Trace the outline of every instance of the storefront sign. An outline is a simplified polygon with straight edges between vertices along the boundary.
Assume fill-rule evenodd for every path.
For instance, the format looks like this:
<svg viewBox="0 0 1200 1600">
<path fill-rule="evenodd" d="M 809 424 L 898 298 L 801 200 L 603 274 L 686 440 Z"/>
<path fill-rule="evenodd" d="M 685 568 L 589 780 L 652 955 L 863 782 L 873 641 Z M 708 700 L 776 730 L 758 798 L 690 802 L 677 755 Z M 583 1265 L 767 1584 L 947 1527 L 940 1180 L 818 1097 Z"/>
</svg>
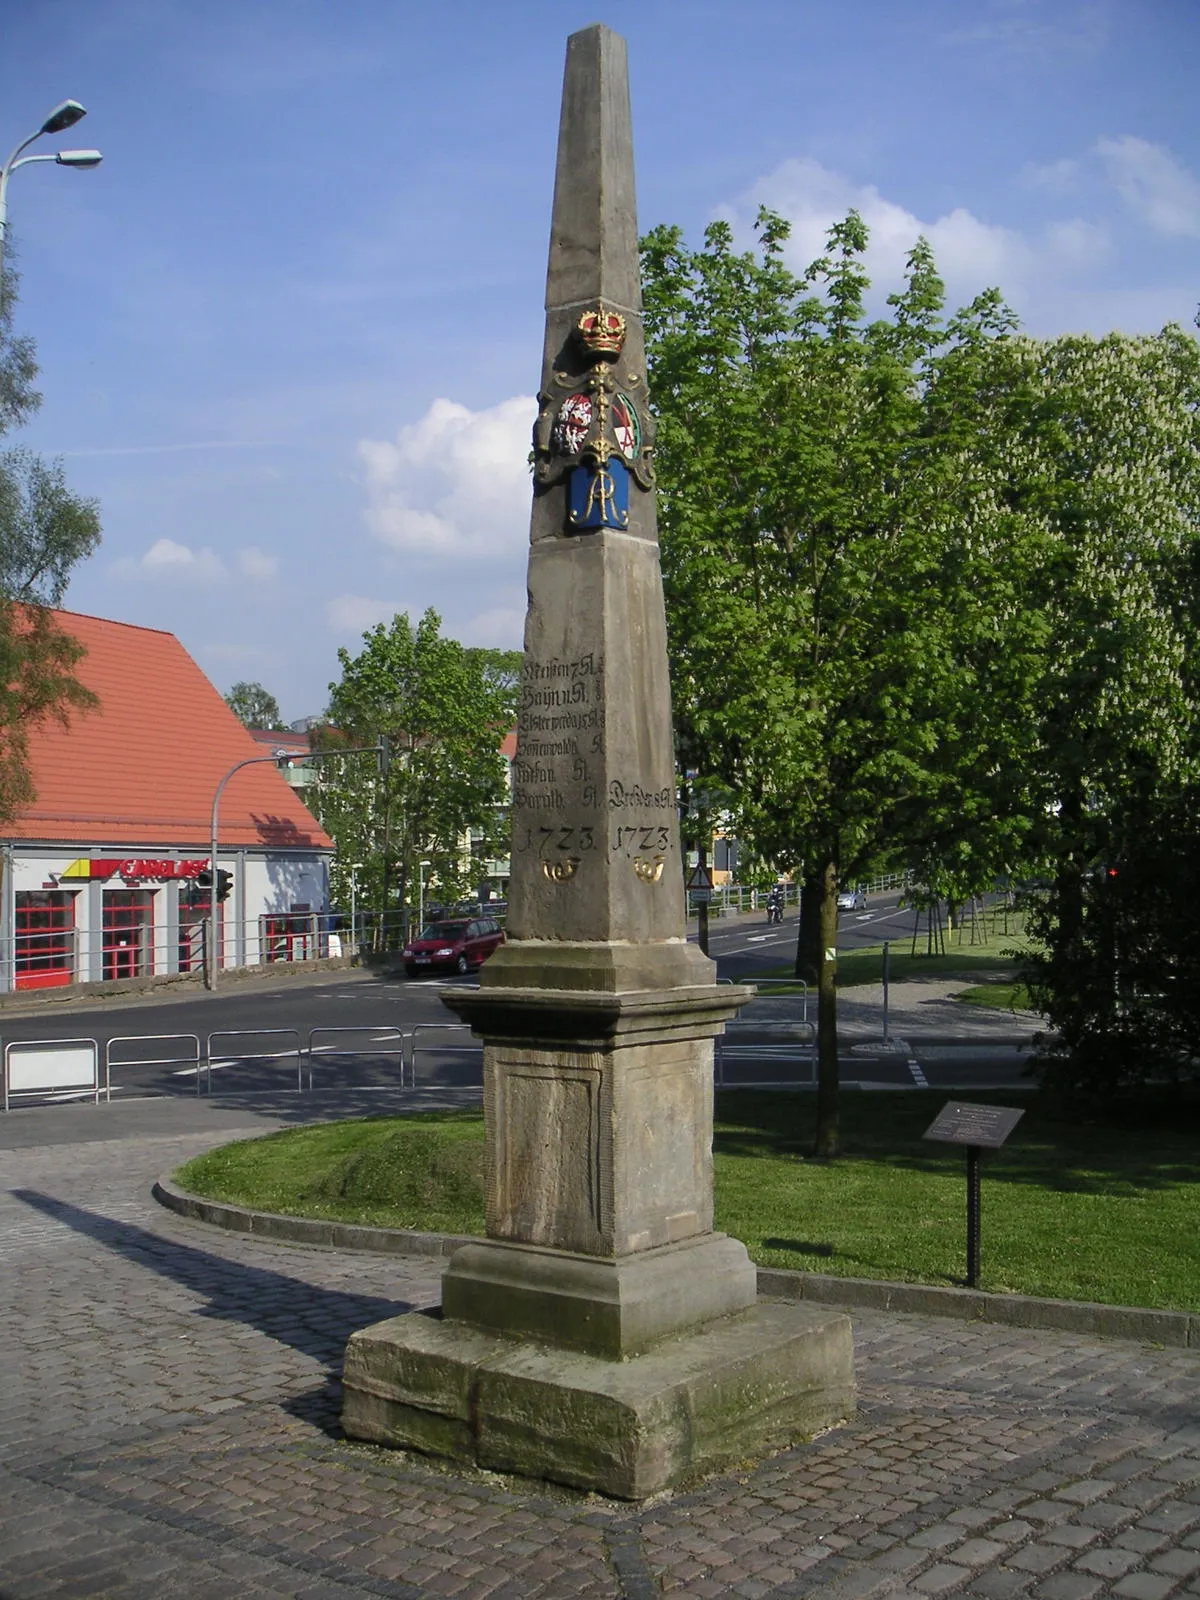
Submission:
<svg viewBox="0 0 1200 1600">
<path fill-rule="evenodd" d="M 194 879 L 209 866 L 209 857 L 178 860 L 154 858 L 107 858 L 93 859 L 81 858 L 73 862 L 57 876 L 61 880 L 107 880 L 119 876 L 127 882 L 147 880 L 169 881 Z"/>
</svg>

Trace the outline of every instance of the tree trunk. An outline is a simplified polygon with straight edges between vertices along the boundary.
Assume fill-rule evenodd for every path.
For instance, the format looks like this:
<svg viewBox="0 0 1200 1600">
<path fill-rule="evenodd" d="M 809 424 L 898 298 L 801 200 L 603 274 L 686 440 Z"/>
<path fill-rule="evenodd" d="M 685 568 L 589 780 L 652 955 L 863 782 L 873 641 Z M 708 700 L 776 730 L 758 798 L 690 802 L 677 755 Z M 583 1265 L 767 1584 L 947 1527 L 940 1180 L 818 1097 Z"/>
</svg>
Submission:
<svg viewBox="0 0 1200 1600">
<path fill-rule="evenodd" d="M 837 865 L 828 859 L 822 866 L 819 879 L 820 892 L 818 990 L 818 1074 L 817 1113 L 814 1155 L 819 1158 L 835 1157 L 840 1150 L 839 1080 L 836 1005 L 836 958 L 837 932 Z"/>
<path fill-rule="evenodd" d="M 1060 836 L 1065 849 L 1060 845 L 1055 883 L 1059 929 L 1059 950 L 1072 966 L 1079 958 L 1084 918 L 1083 877 L 1087 854 L 1082 842 L 1083 799 L 1081 791 L 1076 788 L 1068 792 L 1061 804 L 1059 815 Z"/>
<path fill-rule="evenodd" d="M 794 973 L 796 978 L 815 985 L 819 972 L 821 945 L 820 912 L 822 894 L 821 879 L 818 872 L 815 876 L 806 869 L 801 881 L 800 910 Z"/>
</svg>

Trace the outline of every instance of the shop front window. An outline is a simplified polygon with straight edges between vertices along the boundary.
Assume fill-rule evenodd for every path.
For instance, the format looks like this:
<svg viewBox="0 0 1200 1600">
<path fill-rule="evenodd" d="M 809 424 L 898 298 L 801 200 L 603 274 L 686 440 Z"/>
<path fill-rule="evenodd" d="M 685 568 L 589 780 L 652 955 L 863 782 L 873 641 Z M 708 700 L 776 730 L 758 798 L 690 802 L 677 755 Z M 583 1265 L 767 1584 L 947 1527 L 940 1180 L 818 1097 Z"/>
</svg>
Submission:
<svg viewBox="0 0 1200 1600">
<path fill-rule="evenodd" d="M 153 892 L 142 890 L 112 890 L 104 892 L 103 928 L 103 976 L 106 981 L 145 976 L 153 973 Z"/>
<path fill-rule="evenodd" d="M 289 962 L 309 960 L 319 954 L 318 944 L 317 917 L 306 910 L 282 914 L 260 916 L 260 938 L 264 957 L 267 962 Z"/>
<path fill-rule="evenodd" d="M 55 987 L 70 983 L 75 978 L 75 893 L 70 891 L 18 891 L 15 896 L 15 988 L 22 989 Z"/>
</svg>

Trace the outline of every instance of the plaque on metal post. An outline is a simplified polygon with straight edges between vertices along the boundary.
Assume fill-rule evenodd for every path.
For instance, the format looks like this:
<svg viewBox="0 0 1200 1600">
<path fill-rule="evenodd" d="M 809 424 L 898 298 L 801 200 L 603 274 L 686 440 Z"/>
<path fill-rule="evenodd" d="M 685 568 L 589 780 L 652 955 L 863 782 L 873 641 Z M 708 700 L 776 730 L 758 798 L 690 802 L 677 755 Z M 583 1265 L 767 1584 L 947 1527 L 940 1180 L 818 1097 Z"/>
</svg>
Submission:
<svg viewBox="0 0 1200 1600">
<path fill-rule="evenodd" d="M 981 1206 L 980 1158 L 983 1149 L 1000 1149 L 1024 1113 L 1023 1109 L 949 1101 L 923 1135 L 926 1140 L 964 1145 L 967 1159 L 966 1284 L 969 1288 L 977 1287 L 980 1273 Z"/>
<path fill-rule="evenodd" d="M 1024 1113 L 1023 1109 L 948 1101 L 922 1137 L 932 1141 L 960 1144 L 985 1149 L 1000 1149 Z"/>
</svg>

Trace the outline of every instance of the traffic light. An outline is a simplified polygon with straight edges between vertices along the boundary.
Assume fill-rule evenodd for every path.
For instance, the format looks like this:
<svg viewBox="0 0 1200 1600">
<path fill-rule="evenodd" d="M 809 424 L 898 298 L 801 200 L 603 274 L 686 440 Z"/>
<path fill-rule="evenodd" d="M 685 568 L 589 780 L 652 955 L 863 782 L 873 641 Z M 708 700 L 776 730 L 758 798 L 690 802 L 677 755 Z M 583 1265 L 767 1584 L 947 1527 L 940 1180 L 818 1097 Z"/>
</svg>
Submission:
<svg viewBox="0 0 1200 1600">
<path fill-rule="evenodd" d="M 217 901 L 222 902 L 228 899 L 232 889 L 233 877 L 231 872 L 225 869 L 216 869 Z M 206 868 L 199 872 L 194 881 L 197 888 L 202 891 L 205 899 L 210 898 L 213 885 L 213 872 Z"/>
</svg>

